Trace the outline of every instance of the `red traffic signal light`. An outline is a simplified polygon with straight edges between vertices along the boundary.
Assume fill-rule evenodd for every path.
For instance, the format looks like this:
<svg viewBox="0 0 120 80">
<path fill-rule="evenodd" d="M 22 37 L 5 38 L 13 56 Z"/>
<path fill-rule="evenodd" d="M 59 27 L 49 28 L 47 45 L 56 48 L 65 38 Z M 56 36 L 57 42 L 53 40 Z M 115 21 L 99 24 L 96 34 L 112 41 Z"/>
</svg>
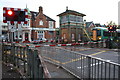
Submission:
<svg viewBox="0 0 120 80">
<path fill-rule="evenodd" d="M 109 32 L 115 32 L 116 30 L 116 26 L 109 26 L 108 29 Z"/>
<path fill-rule="evenodd" d="M 12 14 L 13 16 L 13 11 L 12 10 L 8 10 L 7 13 L 7 14 L 11 16 Z"/>
<path fill-rule="evenodd" d="M 16 23 L 21 24 L 22 23 L 23 24 L 27 24 L 28 18 L 28 11 L 26 9 L 14 8 L 7 7 L 3 7 L 3 22 L 6 23 L 14 23 L 18 22 Z"/>
</svg>

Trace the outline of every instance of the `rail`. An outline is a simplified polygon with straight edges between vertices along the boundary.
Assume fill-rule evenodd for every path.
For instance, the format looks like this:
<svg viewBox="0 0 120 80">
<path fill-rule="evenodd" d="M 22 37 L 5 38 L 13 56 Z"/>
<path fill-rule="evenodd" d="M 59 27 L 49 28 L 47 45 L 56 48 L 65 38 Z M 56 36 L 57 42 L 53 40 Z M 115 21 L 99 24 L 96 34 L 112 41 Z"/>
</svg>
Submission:
<svg viewBox="0 0 120 80">
<path fill-rule="evenodd" d="M 96 79 L 109 79 L 107 80 L 114 79 L 112 80 L 116 79 L 120 80 L 120 64 L 114 63 L 115 62 L 110 62 L 106 60 L 94 57 L 87 55 L 85 55 L 79 52 L 74 51 L 76 48 L 76 50 L 82 47 L 82 46 L 78 45 L 80 46 L 66 46 L 68 47 L 64 46 L 43 46 L 39 47 L 38 51 L 44 59 L 45 60 L 49 62 L 53 63 L 61 67 L 62 67 L 68 71 L 72 74 L 79 78 L 84 80 L 87 79 L 91 79 L 89 80 Z M 66 49 L 67 48 L 69 49 Z"/>
</svg>

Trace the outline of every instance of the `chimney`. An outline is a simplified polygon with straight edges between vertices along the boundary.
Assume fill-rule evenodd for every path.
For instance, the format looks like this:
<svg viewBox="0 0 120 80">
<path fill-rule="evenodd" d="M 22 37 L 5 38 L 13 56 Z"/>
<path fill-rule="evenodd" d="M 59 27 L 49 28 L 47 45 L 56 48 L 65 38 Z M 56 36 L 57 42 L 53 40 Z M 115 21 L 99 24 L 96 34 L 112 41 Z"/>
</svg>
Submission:
<svg viewBox="0 0 120 80">
<path fill-rule="evenodd" d="M 40 5 L 39 9 L 39 13 L 42 13 L 43 15 L 43 9 Z"/>
</svg>

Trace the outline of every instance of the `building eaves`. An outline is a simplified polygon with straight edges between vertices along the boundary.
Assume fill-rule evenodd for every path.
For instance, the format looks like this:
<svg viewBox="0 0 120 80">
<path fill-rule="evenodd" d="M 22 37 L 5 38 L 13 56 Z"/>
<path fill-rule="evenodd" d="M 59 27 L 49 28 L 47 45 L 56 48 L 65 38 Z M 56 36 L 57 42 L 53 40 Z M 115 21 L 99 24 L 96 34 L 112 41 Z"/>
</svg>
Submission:
<svg viewBox="0 0 120 80">
<path fill-rule="evenodd" d="M 62 16 L 68 14 L 72 14 L 80 16 L 87 16 L 85 14 L 77 12 L 78 11 L 70 10 L 66 10 L 66 11 L 57 15 L 58 16 Z"/>
<path fill-rule="evenodd" d="M 30 11 L 32 16 L 32 20 L 35 20 L 35 17 L 40 13 L 38 12 Z M 55 20 L 51 18 L 44 14 L 42 14 L 46 17 L 47 21 L 55 21 Z"/>
<path fill-rule="evenodd" d="M 51 18 L 44 14 L 44 15 L 47 19 L 47 21 L 54 21 L 55 23 L 55 20 Z"/>
<path fill-rule="evenodd" d="M 86 28 L 89 28 L 91 24 L 95 24 L 92 22 L 86 22 Z"/>
</svg>

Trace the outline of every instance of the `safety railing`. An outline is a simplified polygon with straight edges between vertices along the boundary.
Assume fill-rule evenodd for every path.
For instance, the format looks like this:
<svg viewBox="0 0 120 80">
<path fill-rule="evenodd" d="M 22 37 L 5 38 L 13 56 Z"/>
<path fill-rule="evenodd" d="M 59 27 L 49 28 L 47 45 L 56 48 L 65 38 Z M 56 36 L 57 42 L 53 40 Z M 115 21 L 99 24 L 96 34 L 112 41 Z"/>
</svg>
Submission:
<svg viewBox="0 0 120 80">
<path fill-rule="evenodd" d="M 62 67 L 68 71 L 72 74 L 79 78 L 84 80 L 87 79 L 94 80 L 92 79 L 97 79 L 102 80 L 106 79 L 110 80 L 111 79 L 116 80 L 114 79 L 120 80 L 120 64 L 115 63 L 111 62 L 109 62 L 109 61 L 94 57 L 87 55 L 82 54 L 79 52 L 73 51 L 78 49 L 81 47 L 77 48 L 75 48 L 75 45 L 73 49 L 72 45 L 71 48 L 70 47 L 69 45 L 69 47 L 59 46 L 43 46 L 38 48 L 38 51 L 44 59 L 45 60 L 52 63 Z M 65 49 L 68 48 L 70 48 L 70 49 Z"/>
<path fill-rule="evenodd" d="M 30 78 L 34 79 L 38 78 L 36 79 L 40 78 L 40 79 L 44 78 L 48 78 L 51 76 L 49 75 L 45 72 L 46 69 L 47 71 L 47 69 L 43 63 L 42 58 L 41 58 L 39 54 L 38 56 L 38 51 L 36 49 L 32 49 L 27 46 L 18 46 L 14 44 L 8 44 L 10 45 L 6 44 L 2 44 L 2 58 L 3 62 L 12 64 L 18 71 L 22 74 L 23 78 Z"/>
</svg>

